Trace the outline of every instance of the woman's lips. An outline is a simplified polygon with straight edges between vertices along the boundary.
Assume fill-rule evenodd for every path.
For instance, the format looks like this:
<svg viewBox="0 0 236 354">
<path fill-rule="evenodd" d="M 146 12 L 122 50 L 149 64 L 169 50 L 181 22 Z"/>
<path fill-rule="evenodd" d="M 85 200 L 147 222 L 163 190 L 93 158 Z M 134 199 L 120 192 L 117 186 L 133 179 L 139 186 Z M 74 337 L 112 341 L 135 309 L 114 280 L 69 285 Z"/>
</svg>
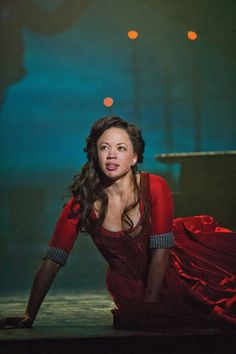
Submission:
<svg viewBox="0 0 236 354">
<path fill-rule="evenodd" d="M 108 164 L 106 164 L 106 168 L 108 171 L 112 171 L 116 170 L 119 166 L 120 165 L 110 163 Z"/>
</svg>

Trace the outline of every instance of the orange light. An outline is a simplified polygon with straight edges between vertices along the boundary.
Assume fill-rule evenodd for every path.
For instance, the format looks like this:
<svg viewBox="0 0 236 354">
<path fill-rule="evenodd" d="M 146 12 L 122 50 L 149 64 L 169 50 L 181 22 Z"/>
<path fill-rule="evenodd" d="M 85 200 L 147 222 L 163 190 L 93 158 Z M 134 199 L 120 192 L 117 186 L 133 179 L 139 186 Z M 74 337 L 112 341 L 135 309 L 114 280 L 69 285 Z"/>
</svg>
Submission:
<svg viewBox="0 0 236 354">
<path fill-rule="evenodd" d="M 106 107 L 111 107 L 113 104 L 113 99 L 111 97 L 108 97 L 104 98 L 103 102 Z"/>
<path fill-rule="evenodd" d="M 130 30 L 129 32 L 128 30 L 128 37 L 132 40 L 134 40 L 138 38 L 138 32 L 134 30 Z"/>
<path fill-rule="evenodd" d="M 188 31 L 187 35 L 188 39 L 193 41 L 197 39 L 198 37 L 197 33 L 193 31 Z"/>
</svg>

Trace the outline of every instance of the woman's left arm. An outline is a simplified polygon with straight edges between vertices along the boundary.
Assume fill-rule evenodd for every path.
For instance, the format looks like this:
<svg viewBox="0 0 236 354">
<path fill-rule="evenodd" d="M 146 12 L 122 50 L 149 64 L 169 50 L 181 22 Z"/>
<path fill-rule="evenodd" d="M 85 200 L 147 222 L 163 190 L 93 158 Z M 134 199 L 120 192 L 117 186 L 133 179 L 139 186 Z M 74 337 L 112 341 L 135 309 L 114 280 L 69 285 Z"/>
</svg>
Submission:
<svg viewBox="0 0 236 354">
<path fill-rule="evenodd" d="M 158 301 L 159 296 L 169 259 L 169 249 L 174 246 L 174 242 L 172 229 L 173 219 L 173 204 L 171 191 L 165 180 L 161 177 L 149 174 L 150 182 L 151 204 L 151 218 L 152 228 L 150 238 L 151 258 L 148 271 L 146 287 L 143 299 L 144 302 L 149 303 L 153 303 Z"/>
<path fill-rule="evenodd" d="M 150 266 L 149 265 L 149 270 L 148 274 L 146 287 L 143 299 L 143 302 L 148 303 L 155 303 L 158 301 L 159 297 L 160 289 L 161 289 L 166 270 L 169 259 L 169 249 L 156 249 L 152 250 Z"/>
</svg>

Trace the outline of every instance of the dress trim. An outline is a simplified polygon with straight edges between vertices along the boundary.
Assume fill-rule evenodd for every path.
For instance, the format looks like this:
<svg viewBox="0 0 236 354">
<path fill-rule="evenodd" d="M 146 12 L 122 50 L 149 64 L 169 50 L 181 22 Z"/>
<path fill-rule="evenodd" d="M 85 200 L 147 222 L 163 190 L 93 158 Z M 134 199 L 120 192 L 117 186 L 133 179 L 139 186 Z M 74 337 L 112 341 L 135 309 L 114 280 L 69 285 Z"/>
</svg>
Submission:
<svg viewBox="0 0 236 354">
<path fill-rule="evenodd" d="M 164 233 L 150 236 L 150 247 L 151 249 L 160 248 L 164 249 L 165 248 L 170 248 L 174 247 L 174 237 L 173 232 L 167 232 L 169 233 Z"/>
<path fill-rule="evenodd" d="M 66 263 L 69 253 L 68 253 L 63 250 L 62 249 L 51 246 L 50 246 L 46 254 L 43 259 L 45 259 L 43 260 L 49 259 L 62 266 L 64 266 Z"/>
</svg>

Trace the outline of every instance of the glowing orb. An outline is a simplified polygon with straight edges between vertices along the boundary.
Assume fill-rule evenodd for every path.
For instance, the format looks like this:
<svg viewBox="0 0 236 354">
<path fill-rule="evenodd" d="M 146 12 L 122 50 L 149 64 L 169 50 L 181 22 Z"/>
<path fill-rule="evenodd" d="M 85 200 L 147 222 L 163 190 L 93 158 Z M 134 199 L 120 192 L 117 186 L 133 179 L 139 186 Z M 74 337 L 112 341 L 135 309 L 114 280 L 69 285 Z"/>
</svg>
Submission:
<svg viewBox="0 0 236 354">
<path fill-rule="evenodd" d="M 134 30 L 130 30 L 129 32 L 128 30 L 128 37 L 132 40 L 134 40 L 138 38 L 138 32 Z"/>
<path fill-rule="evenodd" d="M 106 107 L 111 107 L 113 104 L 113 99 L 111 97 L 108 97 L 104 98 L 103 102 Z"/>
<path fill-rule="evenodd" d="M 193 41 L 197 39 L 198 37 L 197 33 L 193 31 L 188 31 L 187 35 L 188 39 Z"/>
</svg>

